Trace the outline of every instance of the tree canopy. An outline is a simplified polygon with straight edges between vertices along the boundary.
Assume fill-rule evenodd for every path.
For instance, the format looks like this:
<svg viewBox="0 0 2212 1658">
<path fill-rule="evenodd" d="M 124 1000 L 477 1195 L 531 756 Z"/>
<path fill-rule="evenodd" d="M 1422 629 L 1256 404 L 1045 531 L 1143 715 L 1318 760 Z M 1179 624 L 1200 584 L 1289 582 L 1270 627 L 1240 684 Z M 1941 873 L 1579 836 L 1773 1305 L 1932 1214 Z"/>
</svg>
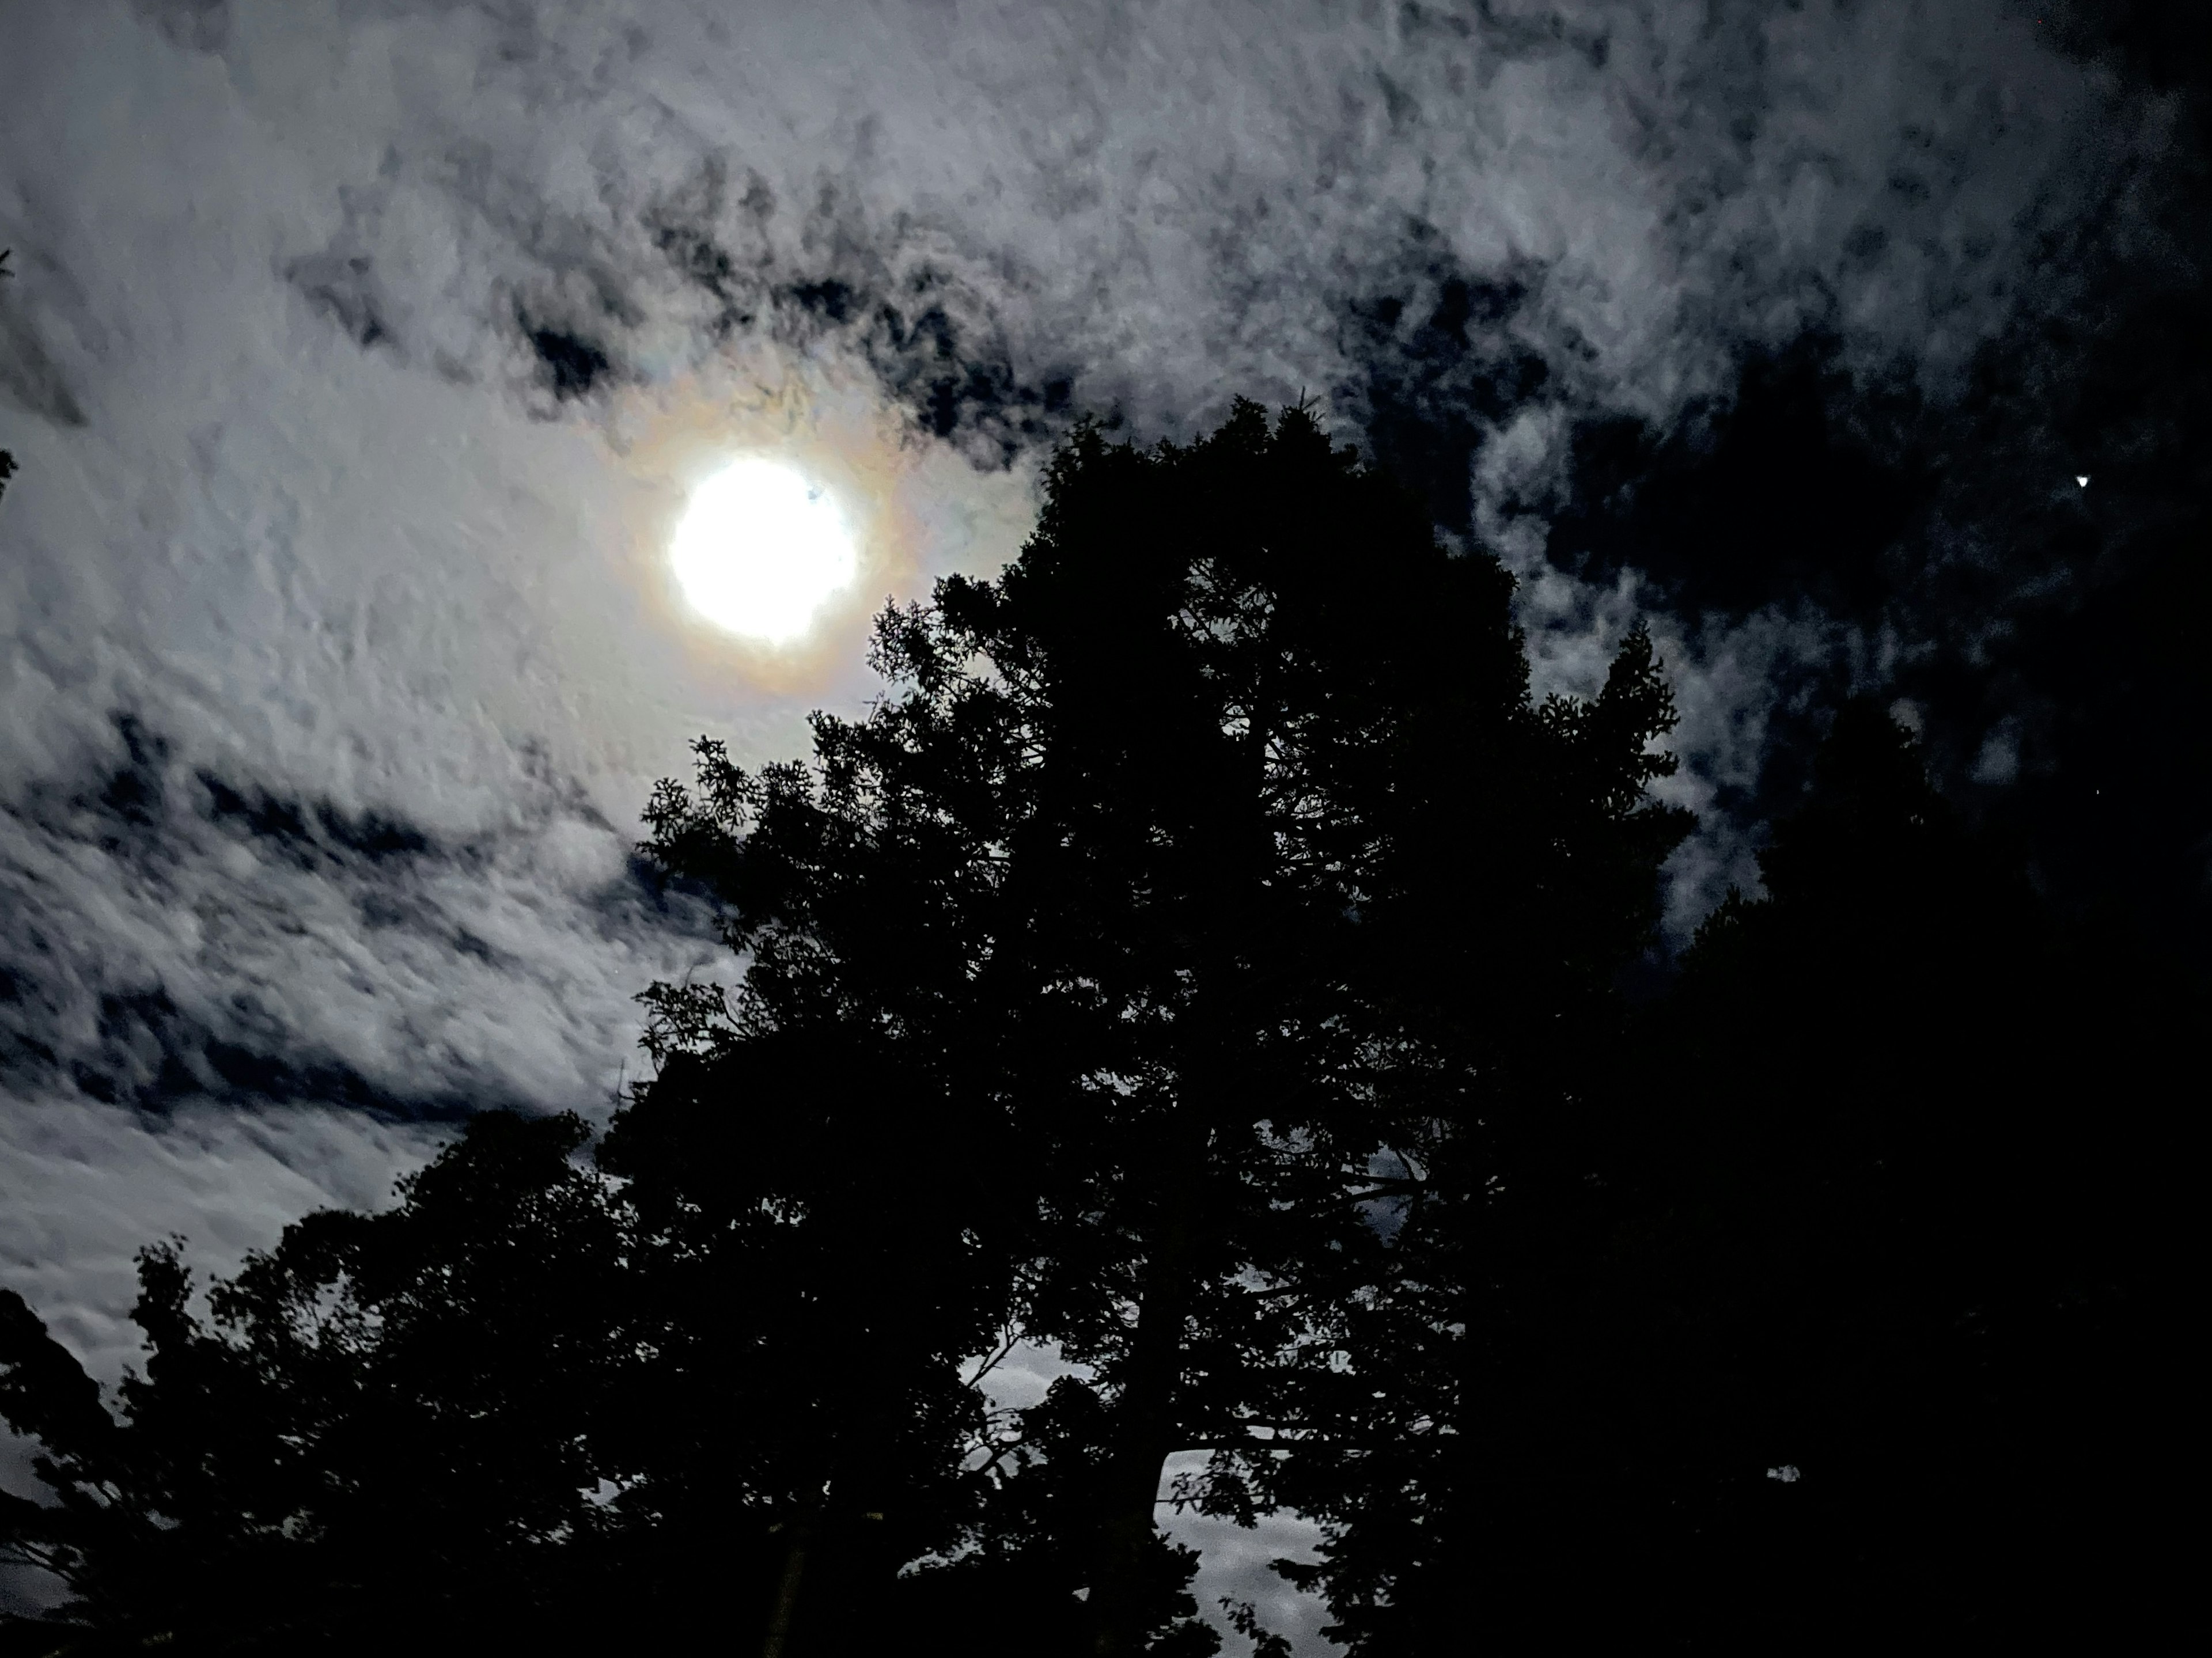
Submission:
<svg viewBox="0 0 2212 1658">
<path fill-rule="evenodd" d="M 366 1651 L 427 1633 L 566 1651 L 690 1636 L 788 1655 L 973 1646 L 981 1631 L 1093 1655 L 1213 1651 L 1189 1586 L 1194 1563 L 1158 1525 L 1167 1459 L 1211 1453 L 1171 1498 L 1236 1518 L 1289 1504 L 1324 1527 L 1321 1562 L 1280 1569 L 1328 1600 L 1335 1637 L 1361 1655 L 1550 1648 L 1571 1627 L 1644 1643 L 1729 1643 L 1793 1617 L 1804 1643 L 1925 1625 L 1980 1630 L 2063 1525 L 2048 1500 L 2000 1534 L 1984 1490 L 2020 1491 L 2002 1449 L 2129 1321 L 2108 1212 L 2061 1179 L 2061 1090 L 2088 1082 L 2061 1017 L 2070 957 L 2018 872 L 1929 790 L 1907 734 L 1869 704 L 1841 710 L 1809 794 L 1762 857 L 1767 896 L 1723 906 L 1662 994 L 1622 993 L 1655 937 L 1660 868 L 1688 820 L 1650 799 L 1674 710 L 1649 637 L 1632 633 L 1595 699 L 1536 701 L 1498 562 L 1439 546 L 1420 506 L 1296 410 L 1242 404 L 1209 436 L 1140 451 L 1083 428 L 1053 461 L 1037 529 L 999 580 L 953 579 L 878 621 L 872 659 L 887 689 L 860 718 L 815 715 L 811 756 L 748 772 L 702 738 L 696 781 L 662 783 L 646 811 L 650 863 L 717 902 L 738 980 L 647 992 L 653 1070 L 595 1139 L 578 1120 L 481 1116 L 380 1215 L 317 1213 L 200 1298 L 173 1244 L 141 1258 L 146 1363 L 110 1406 L 20 1298 L 0 1294 L 0 1415 L 43 1446 L 44 1500 L 7 1497 L 0 1537 L 75 1589 L 64 1619 L 11 1637 L 82 1650 Z M 1018 1342 L 1050 1347 L 1071 1369 L 1039 1404 L 994 1412 L 981 1383 Z M 1936 1572 L 1946 1525 L 1976 1536 L 1971 1570 Z"/>
</svg>

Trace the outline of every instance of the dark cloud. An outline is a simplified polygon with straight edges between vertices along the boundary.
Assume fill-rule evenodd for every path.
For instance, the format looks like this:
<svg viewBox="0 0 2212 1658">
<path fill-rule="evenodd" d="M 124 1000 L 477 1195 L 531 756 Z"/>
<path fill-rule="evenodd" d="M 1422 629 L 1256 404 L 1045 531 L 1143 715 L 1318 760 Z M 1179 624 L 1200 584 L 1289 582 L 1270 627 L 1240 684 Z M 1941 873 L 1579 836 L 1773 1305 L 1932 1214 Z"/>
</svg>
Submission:
<svg viewBox="0 0 2212 1658">
<path fill-rule="evenodd" d="M 392 342 L 393 335 L 386 317 L 388 307 L 377 289 L 372 258 L 365 254 L 342 255 L 325 253 L 293 259 L 285 266 L 285 275 L 314 310 L 328 318 L 356 344 L 365 349 Z"/>
<path fill-rule="evenodd" d="M 763 330 L 805 350 L 830 343 L 862 359 L 886 395 L 909 410 L 922 432 L 952 443 L 977 464 L 1006 465 L 1052 440 L 1072 418 L 1075 369 L 1071 366 L 1019 362 L 1007 334 L 1003 297 L 991 293 L 966 260 L 945 258 L 941 233 L 907 222 L 874 228 L 845 191 L 826 185 L 808 202 L 790 234 L 798 258 L 778 241 L 793 213 L 757 172 L 734 184 L 721 157 L 709 156 L 693 181 L 646 210 L 642 226 L 674 273 L 712 301 L 707 328 L 717 338 Z"/>
<path fill-rule="evenodd" d="M 41 793 L 9 814 L 9 857 L 0 866 L 13 922 L 0 943 L 0 1084 L 32 1095 L 72 1090 L 88 1099 L 160 1114 L 192 1100 L 279 1103 L 311 1100 L 400 1121 L 449 1121 L 495 1105 L 528 1110 L 588 1103 L 597 1072 L 632 1024 L 625 980 L 604 981 L 596 1012 L 575 1004 L 575 993 L 602 970 L 574 952 L 628 960 L 633 972 L 678 947 L 698 961 L 713 954 L 712 932 L 696 906 L 654 887 L 618 849 L 595 880 L 563 889 L 560 868 L 531 868 L 548 840 L 619 849 L 614 830 L 586 801 L 549 780 L 529 817 L 502 835 L 451 842 L 404 822 L 181 767 L 172 743 L 136 715 L 117 717 L 118 762 L 76 791 Z M 118 904 L 133 911 L 137 948 L 125 951 L 100 911 Z M 599 1076 L 601 1108 L 613 1078 Z M 452 1005 L 465 981 L 481 987 Z"/>
<path fill-rule="evenodd" d="M 1803 336 L 1779 352 L 1753 350 L 1727 395 L 1694 400 L 1663 429 L 1642 418 L 1602 416 L 1577 423 L 1571 441 L 1571 495 L 1548 519 L 1547 556 L 1578 574 L 1608 581 L 1625 568 L 1640 571 L 1670 609 L 1741 616 L 1769 604 L 1808 601 L 1840 616 L 1871 618 L 1905 575 L 1907 532 L 1921 527 L 1935 489 L 1911 450 L 1881 449 L 1851 427 L 1881 395 L 1834 366 L 1839 342 L 1819 334 Z"/>
<path fill-rule="evenodd" d="M 0 307 L 0 403 L 62 428 L 84 426 L 86 414 L 41 335 L 67 327 L 67 308 L 71 286 L 65 274 L 36 248 L 26 251 L 9 246 L 5 281 L 11 284 L 28 275 L 32 297 L 9 293 L 9 304 Z"/>
<path fill-rule="evenodd" d="M 178 46 L 201 52 L 219 52 L 228 40 L 231 17 L 228 0 L 133 0 L 134 9 L 157 28 L 167 39 Z"/>
<path fill-rule="evenodd" d="M 591 339 L 562 328 L 536 325 L 527 315 L 519 319 L 522 331 L 557 398 L 581 398 L 602 382 L 613 366 L 606 352 Z"/>
<path fill-rule="evenodd" d="M 1340 417 L 1364 436 L 1367 452 L 1424 495 L 1438 525 L 1463 535 L 1472 525 L 1474 456 L 1496 428 L 1545 394 L 1553 374 L 1543 343 L 1524 319 L 1538 271 L 1478 270 L 1456 259 L 1431 225 L 1417 224 L 1407 228 L 1396 274 L 1376 292 L 1348 298 L 1341 355 L 1360 378 L 1336 387 L 1332 404 Z"/>
</svg>

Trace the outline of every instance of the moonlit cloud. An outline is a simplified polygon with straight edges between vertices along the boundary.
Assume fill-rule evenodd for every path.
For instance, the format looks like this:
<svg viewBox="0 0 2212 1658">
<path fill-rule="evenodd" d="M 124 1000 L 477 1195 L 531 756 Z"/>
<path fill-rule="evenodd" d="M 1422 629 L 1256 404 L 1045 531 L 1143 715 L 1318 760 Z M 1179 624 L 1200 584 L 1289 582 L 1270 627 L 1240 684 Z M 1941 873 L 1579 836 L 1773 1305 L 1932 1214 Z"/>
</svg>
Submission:
<svg viewBox="0 0 2212 1658">
<path fill-rule="evenodd" d="M 0 1205 L 0 1266 L 89 1351 L 117 1341 L 126 1245 L 179 1225 L 230 1260 L 316 1202 L 369 1199 L 457 1114 L 486 1104 L 603 1111 L 634 1052 L 634 993 L 653 977 L 724 970 L 702 922 L 642 886 L 627 855 L 647 789 L 703 730 L 754 760 L 799 750 L 809 706 L 855 707 L 866 612 L 950 568 L 994 569 L 1025 534 L 1038 459 L 1078 410 L 1105 410 L 1144 439 L 1207 422 L 1232 396 L 1319 397 L 1330 420 L 1427 490 L 1445 532 L 1494 547 L 1518 574 L 1540 689 L 1592 689 L 1620 634 L 1650 617 L 1683 700 L 1681 799 L 1709 821 L 1675 865 L 1671 925 L 1686 928 L 1750 863 L 1774 736 L 1828 687 L 1984 647 L 1998 609 L 2033 590 L 1999 497 L 2032 465 L 2081 506 L 2075 450 L 2037 422 L 2049 319 L 2083 316 L 2100 258 L 2169 265 L 2172 100 L 2115 100 L 2112 65 L 2060 56 L 2019 5 L 883 4 L 875 8 L 598 0 L 534 7 L 410 0 L 80 0 L 11 10 L 0 56 L 0 238 L 20 275 L 0 293 L 0 436 L 23 468 L 0 510 L 1 1144 L 24 1203 Z M 1987 604 L 1905 596 L 1859 609 L 1682 577 L 1689 555 L 1646 543 L 1632 489 L 1594 497 L 1597 433 L 1670 466 L 1707 452 L 1749 361 L 1813 331 L 1826 373 L 1872 393 L 1833 418 L 1881 475 L 1917 479 L 1867 558 L 1911 532 L 1929 568 L 1989 571 Z M 665 556 L 690 485 L 743 452 L 771 452 L 829 477 L 864 526 L 861 576 L 806 653 L 764 655 L 687 614 Z M 1990 406 L 1976 367 L 1996 345 L 2027 353 L 2003 480 L 1971 477 L 1954 454 Z M 1964 755 L 1993 786 L 2039 764 L 2034 711 L 1995 708 Z"/>
</svg>

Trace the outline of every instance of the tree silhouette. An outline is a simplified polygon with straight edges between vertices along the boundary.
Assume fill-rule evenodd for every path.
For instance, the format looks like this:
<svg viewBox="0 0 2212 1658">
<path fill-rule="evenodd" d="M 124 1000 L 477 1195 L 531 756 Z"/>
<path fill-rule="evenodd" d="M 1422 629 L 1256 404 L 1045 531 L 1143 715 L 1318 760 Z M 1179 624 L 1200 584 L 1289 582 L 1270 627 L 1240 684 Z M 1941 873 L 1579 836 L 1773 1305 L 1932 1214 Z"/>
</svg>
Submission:
<svg viewBox="0 0 2212 1658">
<path fill-rule="evenodd" d="M 763 1652 L 864 1650 L 901 1642 L 898 1570 L 910 1560 L 954 1546 L 980 1493 L 963 1460 L 985 1430 L 981 1403 L 966 1380 L 973 1355 L 996 1339 L 1006 1298 L 1004 1254 L 990 1248 L 989 1145 L 947 1100 L 923 1055 L 848 1022 L 805 1023 L 803 1005 L 787 999 L 774 1026 L 755 1004 L 702 1052 L 668 1052 L 658 1077 L 617 1120 L 601 1150 L 601 1164 L 623 1178 L 630 1225 L 626 1325 L 650 1360 L 636 1367 L 602 1442 L 632 1482 L 612 1509 L 632 1528 L 661 1623 L 724 1622 L 734 1601 L 744 1640 L 762 1640 Z"/>
<path fill-rule="evenodd" d="M 1910 734 L 1868 701 L 1840 709 L 1804 799 L 1760 858 L 1767 896 L 1730 899 L 1703 929 L 1675 986 L 1618 1029 L 1584 1100 L 1453 1181 L 1439 1149 L 1401 1224 L 1346 1266 L 1339 1365 L 1312 1365 L 1285 1378 L 1312 1441 L 1267 1468 L 1267 1492 L 1322 1518 L 1329 1535 L 1320 1566 L 1297 1574 L 1330 1598 L 1337 1636 L 1362 1654 L 1430 1650 L 1473 1637 L 1503 1651 L 1565 1645 L 1857 1650 L 1910 1627 L 1966 1645 L 2055 1631 L 2109 1636 L 2136 1615 L 2116 1586 L 2152 1582 L 2161 1552 L 2132 1484 L 2158 1455 L 2142 1406 L 2160 1373 L 2152 1295 L 2164 1224 L 2127 1212 L 2158 1187 L 2133 1148 L 2155 1143 L 2147 1102 L 2185 1018 L 2076 944 L 2052 926 L 2005 850 L 1970 832 L 1929 784 Z"/>
<path fill-rule="evenodd" d="M 5 1303 L 0 1406 L 46 1444 L 57 1507 L 8 1509 L 14 1546 L 70 1578 L 86 1628 L 236 1650 L 387 1646 L 412 1627 L 562 1649 L 712 1625 L 775 1657 L 961 1641 L 1007 1617 L 1042 1645 L 1103 1654 L 1212 1650 L 1188 1587 L 1194 1562 L 1156 1523 L 1164 1460 L 1212 1447 L 1210 1473 L 1182 1496 L 1221 1513 L 1291 1496 L 1338 1526 L 1324 1586 L 1352 1627 L 1364 1604 L 1440 1605 L 1474 1480 L 1516 1466 L 1540 1367 L 1474 1357 L 1528 1349 L 1582 1210 L 1534 1199 L 1575 1187 L 1627 1051 L 1614 981 L 1654 926 L 1656 870 L 1686 820 L 1645 800 L 1673 711 L 1647 637 L 1632 635 L 1595 701 L 1532 703 L 1502 568 L 1438 546 L 1419 503 L 1329 443 L 1309 414 L 1240 404 L 1211 436 L 1138 452 L 1083 428 L 1053 462 L 1038 528 L 1000 580 L 945 580 L 927 605 L 885 612 L 872 654 L 890 689 L 862 719 L 815 716 L 813 758 L 747 774 L 705 742 L 696 786 L 662 785 L 647 811 L 651 859 L 720 899 L 739 983 L 656 987 L 647 998 L 657 1062 L 586 1166 L 580 1125 L 482 1118 L 381 1216 L 314 1215 L 211 1293 L 204 1326 L 174 1252 L 147 1254 L 139 1315 L 153 1356 L 113 1418 L 26 1308 Z M 1025 1336 L 1078 1365 L 1036 1409 L 991 1418 L 976 1396 L 976 1357 Z M 1389 1513 L 1375 1472 L 1389 1465 L 1416 1506 Z"/>
<path fill-rule="evenodd" d="M 1089 1651 L 1208 1649 L 1154 1516 L 1164 1458 L 1194 1444 L 1226 1447 L 1213 1501 L 1236 1505 L 1237 1452 L 1261 1433 L 1267 1382 L 1340 1286 L 1325 1262 L 1364 1246 L 1376 1160 L 1480 1097 L 1542 1096 L 1565 1072 L 1550 1060 L 1651 924 L 1655 870 L 1681 823 L 1641 804 L 1644 783 L 1671 763 L 1646 750 L 1672 716 L 1645 640 L 1632 640 L 1596 704 L 1530 706 L 1506 578 L 1492 560 L 1448 556 L 1414 505 L 1291 410 L 1274 424 L 1248 404 L 1199 444 L 1136 452 L 1085 430 L 1055 459 L 1038 530 L 1000 581 L 945 580 L 930 606 L 884 616 L 874 659 L 896 690 L 859 722 L 816 717 L 816 765 L 745 775 L 706 746 L 700 794 L 668 786 L 654 805 L 655 857 L 720 894 L 750 969 L 735 1012 L 672 990 L 660 1001 L 668 1031 L 729 1094 L 746 1085 L 756 1044 L 773 1034 L 811 1054 L 886 1042 L 993 1175 L 1017 1327 L 1095 1370 L 1054 1389 L 992 1512 L 1019 1521 L 984 1537 L 968 1572 L 1043 1582 Z"/>
<path fill-rule="evenodd" d="M 2118 960 L 2068 936 L 2041 908 L 2014 854 L 1970 830 L 1929 785 L 1911 735 L 1869 701 L 1840 709 L 1803 802 L 1760 857 L 1767 897 L 1730 900 L 1704 927 L 1675 994 L 1662 1006 L 1665 1092 L 1639 1154 L 1650 1205 L 1636 1318 L 1651 1388 L 1644 1405 L 1665 1431 L 1646 1446 L 1664 1496 L 1703 1529 L 1646 1530 L 1672 1569 L 1677 1625 L 1741 1639 L 1752 1626 L 1796 1643 L 1854 1645 L 1908 1625 L 1970 1640 L 2117 1633 L 2131 1614 L 2111 1593 L 2140 1570 L 2130 1469 L 2156 1455 L 2136 1434 L 2147 1378 L 2146 1267 L 2160 1255 L 2135 1208 L 2160 1182 L 2136 1157 L 2151 1143 L 2160 1060 L 2187 1023 Z M 1715 1595 L 1716 1578 L 1749 1567 L 1757 1591 Z M 1655 1306 L 1674 1310 L 1672 1328 L 1654 1328 Z"/>
<path fill-rule="evenodd" d="M 171 1245 L 143 1253 L 136 1319 L 150 1351 L 145 1371 L 123 1382 L 118 1420 L 72 1359 L 12 1292 L 0 1292 L 0 1412 L 47 1448 L 38 1469 L 57 1501 L 49 1508 L 8 1498 L 5 1540 L 15 1552 L 64 1576 L 77 1594 L 73 1612 L 105 1640 L 82 1650 L 380 1651 L 427 1627 L 477 1641 L 573 1637 L 564 1606 L 583 1586 L 590 1541 L 604 1523 L 591 1496 L 608 1473 L 586 1430 L 610 1388 L 609 1288 L 619 1259 L 603 1184 L 571 1162 L 585 1133 L 574 1117 L 530 1122 L 491 1113 L 422 1172 L 403 1182 L 400 1206 L 379 1216 L 322 1211 L 289 1228 L 278 1247 L 210 1288 L 209 1325 L 193 1315 L 192 1278 Z"/>
<path fill-rule="evenodd" d="M 136 1312 L 149 1357 L 108 1406 L 20 1297 L 0 1293 L 0 1417 L 40 1443 L 46 1502 L 0 1496 L 0 1546 L 66 1578 L 73 1605 L 3 1635 L 32 1651 L 379 1652 L 410 1639 L 562 1651 L 731 1642 L 772 1658 L 973 1646 L 980 1631 L 1097 1655 L 1213 1650 L 1189 1588 L 1196 1561 L 1157 1524 L 1166 1459 L 1212 1453 L 1167 1499 L 1242 1519 L 1288 1503 L 1322 1523 L 1321 1560 L 1285 1571 L 1328 1599 L 1335 1637 L 1359 1655 L 1566 1646 L 1861 1649 L 1907 1627 L 1964 1643 L 2119 1628 L 2111 1588 L 2167 1570 L 2129 1472 L 2153 1462 L 2172 1193 L 2154 1167 L 2167 1081 L 2202 1015 L 2095 929 L 2057 925 L 2016 860 L 1931 788 L 1909 733 L 1868 701 L 1839 709 L 1804 797 L 1760 857 L 1765 896 L 1724 903 L 1664 987 L 1632 1007 L 1618 988 L 1655 926 L 1657 871 L 1686 821 L 1648 799 L 1674 711 L 1648 636 L 1630 635 L 1595 700 L 1533 702 L 1501 568 L 1437 546 L 1420 507 L 1294 410 L 1242 404 L 1208 437 L 1139 452 L 1083 428 L 1053 461 L 1038 528 L 999 580 L 955 579 L 878 622 L 872 658 L 889 689 L 860 718 L 814 717 L 812 757 L 747 773 L 702 740 L 696 782 L 655 791 L 644 853 L 719 903 L 738 979 L 647 993 L 653 1070 L 596 1144 L 578 1120 L 480 1116 L 380 1214 L 316 1213 L 202 1296 L 174 1244 L 144 1252 Z M 1021 1339 L 1054 1345 L 1074 1370 L 1028 1410 L 987 1411 L 976 1384 Z"/>
</svg>

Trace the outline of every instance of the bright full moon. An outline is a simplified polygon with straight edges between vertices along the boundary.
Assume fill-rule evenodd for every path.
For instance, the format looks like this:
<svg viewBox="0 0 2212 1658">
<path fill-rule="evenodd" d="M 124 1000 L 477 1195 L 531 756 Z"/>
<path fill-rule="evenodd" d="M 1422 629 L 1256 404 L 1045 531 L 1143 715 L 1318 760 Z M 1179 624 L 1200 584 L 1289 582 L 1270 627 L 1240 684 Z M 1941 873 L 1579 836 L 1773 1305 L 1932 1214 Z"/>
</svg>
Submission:
<svg viewBox="0 0 2212 1658">
<path fill-rule="evenodd" d="M 737 461 L 698 486 L 676 531 L 671 554 L 675 574 L 690 603 L 702 616 L 735 635 L 766 644 L 790 643 L 805 633 L 826 603 L 852 583 L 858 573 L 858 555 L 843 515 L 830 495 L 786 465 L 759 458 Z"/>
</svg>

